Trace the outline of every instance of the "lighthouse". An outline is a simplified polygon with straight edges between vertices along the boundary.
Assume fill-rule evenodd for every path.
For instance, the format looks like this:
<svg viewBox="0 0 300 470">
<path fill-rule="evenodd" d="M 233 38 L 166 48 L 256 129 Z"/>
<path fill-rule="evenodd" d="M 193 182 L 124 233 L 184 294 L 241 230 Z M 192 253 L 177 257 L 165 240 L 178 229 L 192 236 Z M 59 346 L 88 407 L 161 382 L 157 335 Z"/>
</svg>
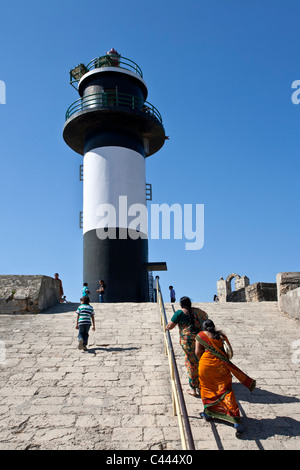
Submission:
<svg viewBox="0 0 300 470">
<path fill-rule="evenodd" d="M 82 216 L 83 240 L 83 282 L 88 282 L 91 302 L 98 301 L 99 280 L 104 280 L 106 285 L 105 302 L 148 302 L 148 272 L 152 269 L 148 259 L 148 236 L 145 224 L 131 224 L 135 208 L 146 207 L 146 182 L 145 159 L 158 151 L 164 144 L 166 137 L 161 115 L 157 109 L 147 101 L 148 91 L 141 68 L 133 61 L 120 55 L 116 50 L 112 49 L 104 55 L 93 60 L 86 65 L 81 63 L 70 71 L 70 83 L 78 91 L 80 98 L 67 109 L 63 137 L 68 146 L 77 153 L 83 156 L 83 212 Z"/>
</svg>

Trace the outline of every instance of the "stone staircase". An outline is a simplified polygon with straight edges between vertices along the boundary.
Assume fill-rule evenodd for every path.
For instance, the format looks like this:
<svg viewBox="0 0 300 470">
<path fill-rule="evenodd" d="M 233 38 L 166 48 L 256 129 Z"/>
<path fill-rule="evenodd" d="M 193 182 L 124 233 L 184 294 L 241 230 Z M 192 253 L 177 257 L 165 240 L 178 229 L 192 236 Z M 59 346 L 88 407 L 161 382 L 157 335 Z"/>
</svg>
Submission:
<svg viewBox="0 0 300 470">
<path fill-rule="evenodd" d="M 252 394 L 233 377 L 233 385 L 235 392 L 246 427 L 246 432 L 241 440 L 236 439 L 232 426 L 219 422 L 206 423 L 199 419 L 199 412 L 203 409 L 201 399 L 194 398 L 187 394 L 185 396 L 195 443 L 197 449 L 236 449 L 240 450 L 275 449 L 300 449 L 300 352 L 297 357 L 296 347 L 300 350 L 300 325 L 298 321 L 290 318 L 279 310 L 276 302 L 260 302 L 258 303 L 194 303 L 193 306 L 202 308 L 214 322 L 217 328 L 223 330 L 231 342 L 234 352 L 232 362 L 257 381 L 257 387 Z M 177 361 L 180 366 L 181 381 L 184 390 L 188 390 L 188 382 L 181 348 L 178 342 L 178 329 L 173 329 L 171 334 Z M 172 311 L 171 304 L 166 304 L 167 317 L 171 319 Z M 180 307 L 176 304 L 175 309 Z"/>
<path fill-rule="evenodd" d="M 93 304 L 95 311 L 96 331 L 91 333 L 87 353 L 77 349 L 77 331 L 75 327 L 76 304 L 61 304 L 39 315 L 0 315 L 0 339 L 5 346 L 6 357 L 0 366 L 0 377 L 2 404 L 0 408 L 0 449 L 123 449 L 147 450 L 152 449 L 180 449 L 181 444 L 177 421 L 173 416 L 169 382 L 169 369 L 164 350 L 158 305 L 154 304 Z"/>
<path fill-rule="evenodd" d="M 0 356 L 0 393 L 2 398 L 0 408 L 0 449 L 21 449 L 170 450 L 182 450 L 177 418 L 173 416 L 168 362 L 164 350 L 163 336 L 158 305 L 151 303 L 127 303 L 123 304 L 94 304 L 96 319 L 96 332 L 90 331 L 89 351 L 85 352 L 77 350 L 77 332 L 75 328 L 76 304 L 62 304 L 37 315 L 0 315 L 0 345 L 2 349 Z M 201 400 L 185 394 L 196 449 L 299 449 L 299 419 L 300 415 L 299 396 L 299 364 L 295 363 L 293 355 L 293 343 L 300 339 L 299 323 L 278 311 L 276 302 L 263 302 L 258 304 L 193 304 L 206 310 L 217 326 L 226 332 L 234 348 L 233 362 L 257 381 L 257 388 L 252 395 L 238 383 L 233 383 L 247 429 L 244 438 L 237 441 L 232 428 L 222 423 L 205 423 L 198 417 L 202 407 Z M 188 388 L 183 356 L 178 341 L 177 327 L 171 333 L 184 391 Z M 171 304 L 166 304 L 168 320 L 172 315 Z"/>
</svg>

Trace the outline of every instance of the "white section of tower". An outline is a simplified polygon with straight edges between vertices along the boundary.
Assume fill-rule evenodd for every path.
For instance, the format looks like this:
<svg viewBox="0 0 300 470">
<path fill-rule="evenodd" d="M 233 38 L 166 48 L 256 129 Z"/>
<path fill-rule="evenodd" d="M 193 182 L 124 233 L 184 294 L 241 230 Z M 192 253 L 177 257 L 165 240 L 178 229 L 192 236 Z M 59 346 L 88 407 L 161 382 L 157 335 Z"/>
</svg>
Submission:
<svg viewBox="0 0 300 470">
<path fill-rule="evenodd" d="M 145 159 L 141 154 L 133 150 L 122 147 L 111 146 L 97 148 L 87 152 L 84 157 L 84 163 L 83 172 L 84 176 L 83 195 L 83 234 L 89 231 L 105 226 L 108 219 L 104 217 L 105 205 L 110 205 L 114 207 L 116 211 L 116 227 L 128 228 L 128 221 L 123 212 L 119 214 L 120 195 L 128 197 L 126 201 L 128 208 L 134 204 L 141 204 L 146 206 L 146 198 Z M 121 202 L 126 200 L 121 198 Z"/>
</svg>

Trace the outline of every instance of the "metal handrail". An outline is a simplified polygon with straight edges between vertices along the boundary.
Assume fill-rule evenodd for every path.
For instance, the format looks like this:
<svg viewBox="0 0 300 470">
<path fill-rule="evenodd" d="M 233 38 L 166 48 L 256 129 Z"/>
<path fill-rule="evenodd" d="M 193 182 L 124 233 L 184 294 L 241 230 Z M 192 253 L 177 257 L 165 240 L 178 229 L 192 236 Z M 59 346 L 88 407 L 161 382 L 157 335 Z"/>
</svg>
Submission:
<svg viewBox="0 0 300 470">
<path fill-rule="evenodd" d="M 100 108 L 130 108 L 137 111 L 141 111 L 157 119 L 162 125 L 162 117 L 158 110 L 150 103 L 136 96 L 118 92 L 117 89 L 113 91 L 109 91 L 87 95 L 77 100 L 69 106 L 66 112 L 65 119 L 67 120 L 74 114 L 87 108 L 91 108 L 95 107 Z"/>
<path fill-rule="evenodd" d="M 73 68 L 70 72 L 70 84 L 76 89 L 73 83 L 78 83 L 83 76 L 91 70 L 98 68 L 107 67 L 115 67 L 122 68 L 127 70 L 132 71 L 138 75 L 143 79 L 143 74 L 141 69 L 135 62 L 130 59 L 117 55 L 108 55 L 101 56 L 92 60 L 86 65 L 82 63 Z"/>
<path fill-rule="evenodd" d="M 172 390 L 173 413 L 178 416 L 178 419 L 183 449 L 186 450 L 188 445 L 189 450 L 195 450 L 194 442 L 184 398 L 176 361 L 171 338 L 169 330 L 166 330 L 167 320 L 163 298 L 158 277 L 157 275 L 156 279 L 157 297 L 157 301 L 160 307 L 161 319 L 161 323 L 163 326 L 165 345 L 166 354 L 168 355 L 171 376 Z"/>
</svg>

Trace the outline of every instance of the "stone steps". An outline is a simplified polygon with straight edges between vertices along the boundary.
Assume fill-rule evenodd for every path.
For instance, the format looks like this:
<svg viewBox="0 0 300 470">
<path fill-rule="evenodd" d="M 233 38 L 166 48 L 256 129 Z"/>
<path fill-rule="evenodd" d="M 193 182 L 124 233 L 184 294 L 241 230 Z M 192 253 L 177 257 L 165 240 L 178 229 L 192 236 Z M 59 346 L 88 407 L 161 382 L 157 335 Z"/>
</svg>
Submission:
<svg viewBox="0 0 300 470">
<path fill-rule="evenodd" d="M 233 428 L 221 422 L 205 423 L 199 418 L 199 412 L 203 410 L 201 399 L 194 398 L 186 394 L 185 398 L 197 449 L 236 449 L 240 450 L 263 449 L 300 449 L 300 376 L 299 372 L 300 364 L 300 354 L 295 357 L 295 346 L 299 341 L 298 349 L 300 349 L 300 327 L 299 322 L 290 318 L 279 310 L 276 302 L 260 302 L 258 303 L 194 303 L 194 307 L 199 307 L 206 311 L 217 327 L 226 333 L 233 347 L 234 355 L 232 362 L 250 376 L 257 381 L 257 387 L 252 394 L 233 377 L 233 385 L 246 426 L 246 432 L 241 440 L 236 439 Z M 173 345 L 179 367 L 183 389 L 188 390 L 188 382 L 181 348 L 178 341 L 178 330 L 174 328 L 171 332 Z M 167 318 L 171 319 L 172 311 L 171 304 L 166 304 Z M 298 364 L 294 363 L 298 356 Z M 175 308 L 180 307 L 176 303 Z"/>
<path fill-rule="evenodd" d="M 133 449 L 137 450 L 160 449 L 180 449 L 181 445 L 177 422 L 172 413 L 172 404 L 168 378 L 169 372 L 162 339 L 159 311 L 156 304 L 94 304 L 96 321 L 96 332 L 91 331 L 88 353 L 77 350 L 77 332 L 75 328 L 76 306 L 71 304 L 61 304 L 40 315 L 1 315 L 0 320 L 0 338 L 6 346 L 6 361 L 0 367 L 1 396 L 5 398 L 0 410 L 0 449 L 13 449 L 35 448 L 44 449 Z"/>
<path fill-rule="evenodd" d="M 0 406 L 0 449 L 51 449 L 148 450 L 171 449 L 182 450 L 177 418 L 173 416 L 171 399 L 169 366 L 164 350 L 163 336 L 158 305 L 127 303 L 123 304 L 94 304 L 96 319 L 96 332 L 90 331 L 89 352 L 77 350 L 77 332 L 75 328 L 76 304 L 61 304 L 39 315 L 0 315 L 0 345 L 4 353 L 0 355 L 0 391 L 2 399 Z M 247 432 L 242 440 L 236 439 L 232 428 L 222 423 L 205 423 L 198 417 L 202 407 L 201 400 L 185 394 L 186 402 L 197 449 L 286 449 L 299 447 L 299 364 L 293 363 L 293 343 L 300 339 L 299 322 L 289 318 L 278 310 L 275 302 L 265 302 L 257 304 L 239 304 L 201 303 L 193 304 L 206 310 L 217 326 L 227 334 L 234 348 L 233 362 L 257 381 L 257 389 L 252 395 L 238 383 L 233 384 L 246 422 Z M 176 327 L 171 333 L 184 392 L 189 387 Z M 165 304 L 168 318 L 172 315 L 171 304 Z"/>
</svg>

